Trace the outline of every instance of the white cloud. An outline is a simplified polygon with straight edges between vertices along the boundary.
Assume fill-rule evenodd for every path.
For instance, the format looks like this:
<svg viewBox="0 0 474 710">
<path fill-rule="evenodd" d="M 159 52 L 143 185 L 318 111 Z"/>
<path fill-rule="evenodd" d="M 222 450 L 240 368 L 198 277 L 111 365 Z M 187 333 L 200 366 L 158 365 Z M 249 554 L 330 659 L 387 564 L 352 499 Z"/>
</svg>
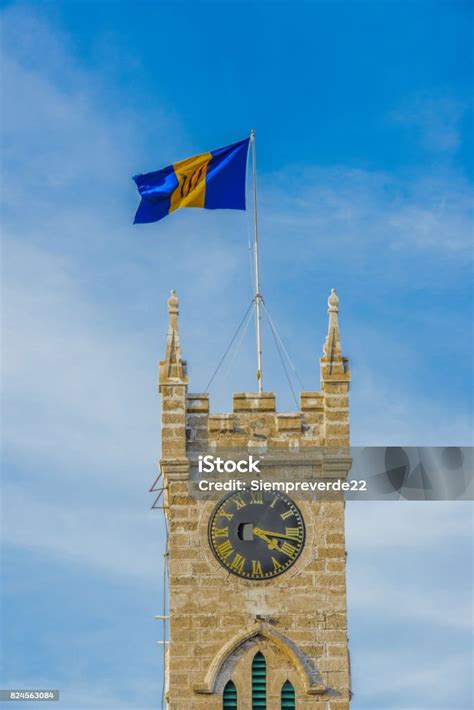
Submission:
<svg viewBox="0 0 474 710">
<path fill-rule="evenodd" d="M 472 636 L 473 624 L 472 589 L 473 567 L 471 546 L 473 511 L 472 503 L 355 502 L 346 506 L 346 536 L 348 552 L 348 613 L 354 696 L 352 703 L 354 710 L 385 707 L 395 710 L 429 710 L 449 708 L 467 710 L 467 698 L 471 697 Z"/>
<path fill-rule="evenodd" d="M 407 571 L 405 566 L 399 565 L 399 574 L 396 579 L 392 574 L 387 580 L 373 569 L 381 561 L 381 555 L 368 561 L 364 567 L 362 564 L 350 565 L 348 583 L 349 613 L 363 615 L 367 618 L 380 617 L 385 625 L 399 623 L 409 628 L 410 624 L 429 625 L 432 632 L 438 629 L 452 631 L 460 630 L 472 634 L 473 614 L 470 584 L 471 579 L 467 580 L 462 588 L 458 589 L 454 598 L 451 590 L 440 590 L 427 580 L 423 585 L 423 579 L 418 575 L 408 582 L 403 579 L 403 573 Z M 413 546 L 420 565 L 423 558 L 423 550 Z"/>
<path fill-rule="evenodd" d="M 156 584 L 158 572 L 156 561 L 158 552 L 163 545 L 161 511 L 141 509 L 130 495 L 128 499 L 129 505 L 125 507 L 125 500 L 119 507 L 112 493 L 110 505 L 103 499 L 77 503 L 74 487 L 70 489 L 71 499 L 51 500 L 49 495 L 17 485 L 6 485 L 4 489 L 4 496 L 8 503 L 3 522 L 3 543 L 31 550 L 35 550 L 40 554 L 53 554 L 67 564 L 89 566 L 93 569 L 148 584 Z"/>
<path fill-rule="evenodd" d="M 427 549 L 438 547 L 440 543 L 456 545 L 458 541 L 467 540 L 472 530 L 474 512 L 471 502 L 449 502 L 385 501 L 367 502 L 361 501 L 346 504 L 346 524 L 350 549 L 356 552 L 365 550 L 368 554 L 371 549 L 396 547 L 401 552 L 404 548 Z"/>
<path fill-rule="evenodd" d="M 431 629 L 438 627 L 469 631 L 473 624 L 472 587 L 473 567 L 469 543 L 473 527 L 473 508 L 470 502 L 393 502 L 349 503 L 346 507 L 346 526 L 349 578 L 349 608 L 363 618 L 375 613 L 384 616 L 386 623 L 402 622 L 408 629 L 412 623 L 429 625 Z M 444 567 L 456 587 L 455 595 L 445 576 L 438 578 L 439 559 L 445 559 Z M 458 555 L 453 564 L 461 567 L 451 572 L 447 567 L 450 553 Z"/>
<path fill-rule="evenodd" d="M 467 109 L 466 103 L 454 98 L 443 96 L 431 96 L 426 94 L 417 96 L 408 101 L 397 110 L 392 111 L 391 119 L 405 127 L 417 130 L 423 145 L 428 150 L 439 153 L 453 153 L 459 148 L 461 141 L 460 123 Z"/>
<path fill-rule="evenodd" d="M 157 439 L 158 403 L 153 391 L 153 367 L 148 376 L 144 373 L 138 338 L 122 338 L 119 330 L 112 330 L 103 313 L 92 303 L 69 270 L 68 260 L 20 244 L 9 244 L 7 262 L 11 267 L 6 276 L 7 295 L 4 301 L 3 315 L 4 337 L 7 345 L 3 360 L 6 408 L 9 414 L 4 424 L 4 437 L 11 452 L 39 459 L 50 458 L 68 469 L 76 463 L 88 469 L 102 467 L 102 476 L 113 472 L 113 464 L 143 457 L 140 451 L 151 446 L 153 430 Z M 154 453 L 158 457 L 159 445 L 157 440 Z M 148 384 L 150 397 L 143 391 Z"/>
<path fill-rule="evenodd" d="M 472 186 L 459 175 L 447 169 L 433 169 L 430 175 L 406 176 L 402 179 L 386 173 L 352 168 L 348 166 L 314 169 L 288 166 L 282 174 L 268 177 L 265 182 L 267 189 L 263 196 L 265 208 L 262 212 L 269 233 L 281 235 L 281 244 L 287 246 L 291 239 L 293 259 L 316 259 L 336 250 L 339 260 L 356 262 L 363 258 L 363 268 L 374 254 L 396 252 L 396 259 L 404 258 L 400 250 L 413 257 L 438 252 L 459 258 L 472 254 Z"/>
<path fill-rule="evenodd" d="M 462 653 L 450 652 L 441 647 L 432 655 L 424 647 L 415 649 L 405 648 L 402 652 L 386 648 L 380 653 L 361 650 L 357 660 L 356 673 L 365 669 L 367 682 L 354 684 L 354 697 L 350 706 L 356 710 L 363 710 L 382 707 L 392 710 L 446 710 L 468 710 L 470 706 L 463 699 L 470 696 L 469 678 L 471 674 L 471 663 L 469 657 Z"/>
<path fill-rule="evenodd" d="M 351 416 L 353 445 L 382 446 L 392 445 L 415 446 L 467 446 L 472 445 L 472 419 L 469 411 L 454 403 L 449 405 L 437 398 L 435 393 L 431 396 L 424 394 L 410 392 L 406 384 L 401 382 L 403 370 L 401 370 L 399 379 L 385 377 L 383 373 L 360 365 L 353 373 L 352 404 Z M 391 351 L 392 357 L 396 350 Z"/>
</svg>

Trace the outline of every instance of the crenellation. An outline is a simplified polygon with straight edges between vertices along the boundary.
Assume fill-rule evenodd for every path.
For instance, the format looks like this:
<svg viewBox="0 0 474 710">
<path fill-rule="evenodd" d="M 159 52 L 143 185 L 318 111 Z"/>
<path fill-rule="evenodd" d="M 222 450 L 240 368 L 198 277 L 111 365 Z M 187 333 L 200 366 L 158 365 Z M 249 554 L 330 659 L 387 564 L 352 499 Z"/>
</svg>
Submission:
<svg viewBox="0 0 474 710">
<path fill-rule="evenodd" d="M 276 415 L 277 423 L 277 432 L 292 432 L 302 433 L 302 417 L 301 413 L 281 413 Z"/>
<path fill-rule="evenodd" d="M 270 392 L 256 393 L 242 392 L 233 394 L 233 413 L 250 412 L 276 412 L 276 401 L 275 394 Z"/>
<path fill-rule="evenodd" d="M 210 434 L 221 433 L 234 433 L 234 418 L 233 414 L 217 414 L 215 415 L 210 415 L 208 418 L 208 430 Z"/>
<path fill-rule="evenodd" d="M 205 414 L 209 414 L 209 395 L 206 393 L 188 393 L 186 400 L 186 408 L 189 413 Z"/>
</svg>

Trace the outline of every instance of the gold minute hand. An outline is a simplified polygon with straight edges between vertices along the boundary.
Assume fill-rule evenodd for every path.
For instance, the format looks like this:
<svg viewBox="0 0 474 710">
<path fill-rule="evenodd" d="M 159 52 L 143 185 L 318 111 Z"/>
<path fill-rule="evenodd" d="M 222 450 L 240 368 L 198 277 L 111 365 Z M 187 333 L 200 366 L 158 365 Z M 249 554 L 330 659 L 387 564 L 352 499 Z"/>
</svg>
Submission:
<svg viewBox="0 0 474 710">
<path fill-rule="evenodd" d="M 253 533 L 258 535 L 261 536 L 260 533 L 266 536 L 270 536 L 275 537 L 295 540 L 294 536 L 277 532 L 274 532 L 258 528 L 254 528 Z"/>
</svg>

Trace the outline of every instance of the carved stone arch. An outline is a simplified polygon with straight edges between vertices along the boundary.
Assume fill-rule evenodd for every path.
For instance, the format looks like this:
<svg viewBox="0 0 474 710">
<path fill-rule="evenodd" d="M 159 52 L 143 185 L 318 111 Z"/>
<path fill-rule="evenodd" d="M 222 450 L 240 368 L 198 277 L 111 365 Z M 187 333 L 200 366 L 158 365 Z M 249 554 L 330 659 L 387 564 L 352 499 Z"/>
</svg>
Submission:
<svg viewBox="0 0 474 710">
<path fill-rule="evenodd" d="M 312 662 L 298 647 L 295 643 L 266 623 L 256 623 L 251 627 L 240 632 L 221 648 L 212 661 L 206 673 L 203 683 L 194 685 L 194 692 L 202 694 L 213 694 L 215 690 L 221 672 L 232 655 L 244 644 L 257 636 L 261 636 L 274 644 L 282 653 L 286 655 L 296 670 L 303 684 L 305 692 L 309 694 L 323 694 L 327 689 L 324 685 L 320 674 Z"/>
</svg>

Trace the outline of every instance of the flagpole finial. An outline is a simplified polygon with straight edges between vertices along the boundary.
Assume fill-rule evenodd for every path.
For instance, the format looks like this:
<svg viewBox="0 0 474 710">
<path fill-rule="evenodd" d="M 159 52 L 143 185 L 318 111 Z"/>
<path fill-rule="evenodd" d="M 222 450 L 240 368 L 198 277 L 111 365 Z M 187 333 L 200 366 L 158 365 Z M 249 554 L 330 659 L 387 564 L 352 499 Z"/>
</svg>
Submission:
<svg viewBox="0 0 474 710">
<path fill-rule="evenodd" d="M 250 135 L 251 139 L 255 139 L 255 130 L 252 128 L 250 132 Z"/>
</svg>

